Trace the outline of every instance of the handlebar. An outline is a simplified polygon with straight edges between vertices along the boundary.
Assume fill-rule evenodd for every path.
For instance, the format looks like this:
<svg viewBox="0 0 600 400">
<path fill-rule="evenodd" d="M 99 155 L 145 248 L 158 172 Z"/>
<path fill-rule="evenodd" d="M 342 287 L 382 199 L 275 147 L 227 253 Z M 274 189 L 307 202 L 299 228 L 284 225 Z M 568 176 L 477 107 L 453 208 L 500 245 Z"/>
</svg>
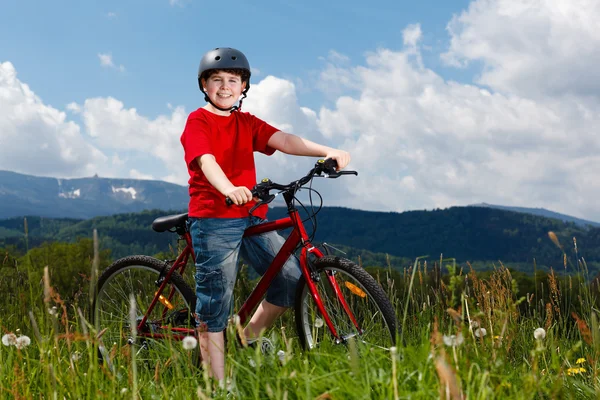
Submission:
<svg viewBox="0 0 600 400">
<path fill-rule="evenodd" d="M 284 192 L 289 191 L 295 194 L 299 189 L 310 181 L 315 177 L 337 178 L 343 175 L 358 175 L 357 171 L 337 171 L 337 160 L 331 159 L 319 159 L 311 170 L 303 177 L 286 185 L 275 183 L 267 178 L 263 179 L 253 187 L 251 191 L 252 195 L 260 200 L 250 211 L 251 214 L 259 205 L 270 203 L 276 196 L 269 193 L 272 190 L 278 190 Z M 234 204 L 230 198 L 226 198 L 226 203 L 229 207 Z"/>
</svg>

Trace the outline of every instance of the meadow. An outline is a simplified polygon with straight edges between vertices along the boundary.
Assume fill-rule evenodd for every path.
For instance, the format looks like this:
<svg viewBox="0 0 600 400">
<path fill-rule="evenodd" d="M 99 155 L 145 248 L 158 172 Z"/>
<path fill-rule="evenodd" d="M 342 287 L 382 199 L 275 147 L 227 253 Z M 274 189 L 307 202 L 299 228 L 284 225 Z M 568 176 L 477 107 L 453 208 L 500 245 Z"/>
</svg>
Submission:
<svg viewBox="0 0 600 400">
<path fill-rule="evenodd" d="M 228 398 L 251 399 L 515 399 L 600 398 L 600 383 L 598 375 L 598 355 L 600 351 L 600 328 L 598 320 L 598 285 L 588 275 L 586 261 L 578 256 L 575 241 L 575 257 L 571 260 L 551 232 L 550 237 L 557 246 L 557 270 L 533 273 L 533 288 L 522 284 L 499 262 L 492 272 L 476 272 L 468 264 L 460 265 L 451 259 L 417 259 L 399 272 L 391 267 L 369 270 L 385 289 L 393 303 L 401 329 L 396 347 L 383 351 L 366 348 L 359 342 L 350 342 L 346 345 L 324 345 L 307 353 L 301 350 L 296 336 L 292 314 L 288 312 L 273 329 L 265 333 L 275 344 L 275 353 L 264 355 L 257 349 L 242 347 L 235 339 L 235 325 L 228 327 L 226 385 L 222 388 L 194 363 L 191 350 L 184 349 L 181 342 L 171 342 L 171 356 L 152 365 L 141 363 L 126 349 L 111 349 L 111 343 L 102 343 L 102 329 L 96 329 L 89 321 L 89 301 L 100 259 L 97 252 L 89 261 L 89 275 L 83 280 L 91 289 L 82 289 L 78 297 L 66 296 L 55 288 L 52 270 L 20 271 L 37 278 L 19 281 L 18 273 L 0 285 L 5 292 L 1 302 L 0 324 L 3 336 L 0 348 L 0 398 L 33 399 L 188 399 Z M 251 286 L 243 269 L 235 298 L 242 299 Z M 111 353 L 110 363 L 99 361 L 98 346 L 106 347 Z M 12 262 L 7 255 L 3 262 Z"/>
</svg>

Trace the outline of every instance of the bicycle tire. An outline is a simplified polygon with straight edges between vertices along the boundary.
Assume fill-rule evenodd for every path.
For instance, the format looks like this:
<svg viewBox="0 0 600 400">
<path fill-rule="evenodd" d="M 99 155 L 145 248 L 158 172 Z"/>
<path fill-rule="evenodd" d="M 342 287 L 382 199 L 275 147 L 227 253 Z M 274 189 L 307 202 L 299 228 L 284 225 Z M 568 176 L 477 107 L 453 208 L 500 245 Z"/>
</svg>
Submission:
<svg viewBox="0 0 600 400">
<path fill-rule="evenodd" d="M 319 280 L 312 280 L 316 286 L 336 331 L 345 339 L 353 338 L 373 348 L 379 348 L 387 351 L 390 347 L 395 346 L 398 330 L 394 309 L 382 288 L 377 283 L 374 278 L 363 269 L 349 260 L 332 256 L 325 256 L 312 261 Z M 327 340 L 336 343 L 343 343 L 348 340 L 336 340 L 322 319 L 309 290 L 304 275 L 299 280 L 296 294 L 295 315 L 296 327 L 302 349 L 310 350 Z M 359 332 L 346 313 L 335 295 L 326 276 L 331 272 L 335 275 L 335 279 L 346 301 L 363 332 Z"/>
<path fill-rule="evenodd" d="M 195 294 L 178 272 L 173 273 L 163 292 L 169 294 L 172 287 L 176 289 L 170 303 L 172 307 L 163 319 L 162 311 L 166 309 L 166 305 L 157 303 L 145 327 L 154 333 L 166 334 L 167 338 L 157 339 L 137 336 L 134 342 L 128 341 L 131 337 L 130 320 L 130 294 L 135 295 L 137 322 L 146 312 L 158 288 L 156 281 L 165 267 L 165 262 L 149 256 L 138 255 L 125 257 L 117 260 L 106 269 L 100 276 L 92 308 L 92 320 L 98 330 L 107 329 L 102 337 L 106 350 L 98 354 L 101 359 L 106 359 L 108 354 L 123 353 L 135 351 L 138 362 L 154 369 L 158 361 L 164 361 L 172 356 L 171 349 L 183 349 L 180 344 L 169 338 L 170 330 L 159 328 L 165 325 L 193 328 L 194 322 L 193 316 L 196 300 Z M 194 365 L 200 365 L 199 345 L 188 356 Z M 110 365 L 113 360 L 106 360 Z"/>
</svg>

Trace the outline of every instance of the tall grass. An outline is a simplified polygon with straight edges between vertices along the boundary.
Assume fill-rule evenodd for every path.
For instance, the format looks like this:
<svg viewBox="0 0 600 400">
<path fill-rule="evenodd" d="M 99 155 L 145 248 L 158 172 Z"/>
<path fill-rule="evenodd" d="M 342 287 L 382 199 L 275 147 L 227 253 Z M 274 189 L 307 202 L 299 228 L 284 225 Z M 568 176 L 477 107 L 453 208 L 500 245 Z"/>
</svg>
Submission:
<svg viewBox="0 0 600 400">
<path fill-rule="evenodd" d="M 29 295 L 28 310 L 17 304 L 4 304 L 0 322 L 3 333 L 31 337 L 29 346 L 0 346 L 0 397 L 22 399 L 104 398 L 151 399 L 173 398 L 308 399 L 391 399 L 414 398 L 473 399 L 595 398 L 600 396 L 598 357 L 600 349 L 600 328 L 598 320 L 598 282 L 590 282 L 585 259 L 567 260 L 561 252 L 559 261 L 569 274 L 536 274 L 534 291 L 522 293 L 513 272 L 500 263 L 491 273 L 477 273 L 468 264 L 461 266 L 451 259 L 439 259 L 432 263 L 420 258 L 399 273 L 391 266 L 374 274 L 392 301 L 402 329 L 398 346 L 387 352 L 370 351 L 357 341 L 344 346 L 324 345 L 313 351 L 303 353 L 299 347 L 291 313 L 287 313 L 268 334 L 279 353 L 263 355 L 259 350 L 238 345 L 235 324 L 228 326 L 226 384 L 221 386 L 195 365 L 190 352 L 183 350 L 180 342 L 171 342 L 171 356 L 152 365 L 137 362 L 135 353 L 102 341 L 102 327 L 93 326 L 84 313 L 88 304 L 67 304 L 53 288 L 49 271 L 45 269 L 40 287 L 18 288 Z M 236 293 L 239 300 L 251 289 L 242 271 Z M 110 355 L 110 365 L 98 358 L 99 349 Z"/>
</svg>

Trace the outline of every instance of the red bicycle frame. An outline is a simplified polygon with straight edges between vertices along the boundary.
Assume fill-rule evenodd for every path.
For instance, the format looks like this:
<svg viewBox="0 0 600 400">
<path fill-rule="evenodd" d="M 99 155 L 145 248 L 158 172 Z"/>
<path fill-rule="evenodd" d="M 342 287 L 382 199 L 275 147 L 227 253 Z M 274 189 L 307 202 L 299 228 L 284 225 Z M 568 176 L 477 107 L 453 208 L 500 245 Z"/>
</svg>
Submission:
<svg viewBox="0 0 600 400">
<path fill-rule="evenodd" d="M 244 325 L 250 314 L 254 310 L 265 295 L 273 280 L 283 267 L 286 261 L 291 257 L 298 245 L 302 245 L 300 257 L 300 267 L 312 297 L 320 313 L 331 332 L 338 340 L 343 340 L 339 336 L 329 316 L 311 276 L 311 271 L 308 266 L 308 257 L 309 253 L 319 258 L 323 257 L 323 253 L 309 242 L 309 238 L 297 210 L 291 209 L 288 217 L 250 227 L 244 233 L 244 238 L 286 228 L 293 228 L 285 242 L 260 280 L 238 312 L 240 323 Z M 138 325 L 138 335 L 156 338 L 164 338 L 165 335 L 151 332 L 144 328 L 148 316 L 160 301 L 165 307 L 162 314 L 164 318 L 169 309 L 169 304 L 175 292 L 175 287 L 171 288 L 169 295 L 166 299 L 162 294 L 174 271 L 179 271 L 182 277 L 190 255 L 195 259 L 191 237 L 188 231 L 182 236 L 186 243 L 185 247 L 166 274 L 159 287 L 148 310 Z M 362 331 L 344 298 L 333 274 L 328 274 L 328 281 L 348 316 L 358 331 Z M 186 336 L 195 334 L 194 329 L 184 328 L 170 328 L 164 325 L 164 328 L 181 334 L 169 336 L 174 339 L 179 340 Z"/>
</svg>

